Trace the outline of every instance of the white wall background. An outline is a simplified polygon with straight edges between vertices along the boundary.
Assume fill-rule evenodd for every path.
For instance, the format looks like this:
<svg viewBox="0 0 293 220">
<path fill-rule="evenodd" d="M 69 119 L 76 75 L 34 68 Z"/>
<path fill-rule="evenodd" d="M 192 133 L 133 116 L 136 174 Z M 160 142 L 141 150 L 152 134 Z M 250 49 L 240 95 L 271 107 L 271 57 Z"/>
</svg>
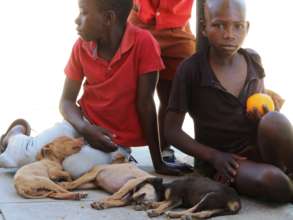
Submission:
<svg viewBox="0 0 293 220">
<path fill-rule="evenodd" d="M 52 0 L 48 1 L 40 0 L 0 0 L 0 102 L 0 134 L 4 131 L 11 121 L 18 117 L 25 117 L 36 131 L 41 131 L 61 119 L 58 109 L 58 103 L 61 93 L 64 77 L 63 70 L 70 54 L 72 46 L 77 36 L 75 30 L 74 20 L 78 13 L 76 0 Z M 292 28 L 293 12 L 292 14 L 293 0 L 248 0 L 248 17 L 251 22 L 250 32 L 244 46 L 253 48 L 261 54 L 267 75 L 266 83 L 268 87 L 280 93 L 287 100 L 282 111 L 293 121 L 293 106 L 292 89 L 293 73 L 291 64 L 293 47 L 290 40 L 293 39 Z M 185 129 L 191 133 L 193 129 L 191 123 L 185 123 Z M 194 18 L 193 14 L 192 23 L 193 30 L 195 29 Z"/>
</svg>

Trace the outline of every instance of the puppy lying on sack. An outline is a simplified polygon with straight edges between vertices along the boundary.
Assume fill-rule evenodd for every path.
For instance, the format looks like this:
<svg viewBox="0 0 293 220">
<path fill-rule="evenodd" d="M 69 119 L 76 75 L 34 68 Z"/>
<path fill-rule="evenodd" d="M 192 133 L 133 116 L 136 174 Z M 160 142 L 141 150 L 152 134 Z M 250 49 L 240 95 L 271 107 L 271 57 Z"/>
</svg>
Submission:
<svg viewBox="0 0 293 220">
<path fill-rule="evenodd" d="M 54 183 L 61 180 L 67 181 L 71 181 L 71 177 L 69 173 L 63 170 L 62 161 L 67 157 L 80 151 L 80 150 L 84 143 L 82 138 L 74 139 L 66 137 L 60 137 L 43 147 L 41 151 L 37 157 L 38 161 L 32 163 L 24 166 L 17 171 L 14 178 L 15 187 L 18 194 L 25 198 L 43 198 L 47 197 L 57 199 L 80 200 L 81 198 L 85 198 L 87 194 L 79 192 L 70 192 L 61 186 Z"/>
</svg>

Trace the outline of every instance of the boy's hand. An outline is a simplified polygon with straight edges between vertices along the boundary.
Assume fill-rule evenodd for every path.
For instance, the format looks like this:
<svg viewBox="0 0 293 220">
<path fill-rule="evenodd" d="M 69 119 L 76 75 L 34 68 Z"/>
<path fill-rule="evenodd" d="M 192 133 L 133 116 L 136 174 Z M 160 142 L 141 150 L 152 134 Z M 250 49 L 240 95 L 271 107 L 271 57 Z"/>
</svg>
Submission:
<svg viewBox="0 0 293 220">
<path fill-rule="evenodd" d="M 280 110 L 283 105 L 285 101 L 279 94 L 271 90 L 267 89 L 266 88 L 265 93 L 271 97 L 273 101 L 275 106 L 275 110 L 277 111 L 281 111 Z"/>
<path fill-rule="evenodd" d="M 83 134 L 90 146 L 96 149 L 98 149 L 108 153 L 117 150 L 117 146 L 118 147 L 113 141 L 113 137 L 114 139 L 116 136 L 112 134 L 105 129 L 95 125 L 88 123 L 83 130 Z"/>
<path fill-rule="evenodd" d="M 269 108 L 265 105 L 263 105 L 263 112 L 265 113 L 261 113 L 260 110 L 259 112 L 257 108 L 253 108 L 253 110 L 252 111 L 248 111 L 247 114 L 248 119 L 253 123 L 257 124 L 263 116 L 264 115 L 268 113 L 269 112 Z"/>
<path fill-rule="evenodd" d="M 237 174 L 237 170 L 239 166 L 238 160 L 246 160 L 246 158 L 241 156 L 236 155 L 231 153 L 217 152 L 216 156 L 213 158 L 212 163 L 214 167 L 218 172 L 218 176 L 225 177 L 226 181 L 233 182 L 234 182 L 235 178 L 235 177 Z"/>
<path fill-rule="evenodd" d="M 193 167 L 188 164 L 179 162 L 173 163 L 168 163 L 164 161 L 160 167 L 158 168 L 156 168 L 156 172 L 160 174 L 166 175 L 179 176 L 184 174 L 185 173 L 189 172 L 193 172 Z"/>
</svg>

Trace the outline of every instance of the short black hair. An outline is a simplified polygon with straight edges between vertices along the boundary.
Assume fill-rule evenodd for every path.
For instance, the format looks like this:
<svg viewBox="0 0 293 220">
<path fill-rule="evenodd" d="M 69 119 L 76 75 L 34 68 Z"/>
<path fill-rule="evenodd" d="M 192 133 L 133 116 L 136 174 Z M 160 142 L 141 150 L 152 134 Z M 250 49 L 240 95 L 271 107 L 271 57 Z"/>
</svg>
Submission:
<svg viewBox="0 0 293 220">
<path fill-rule="evenodd" d="M 97 3 L 101 10 L 113 10 L 116 14 L 120 22 L 121 23 L 125 23 L 133 6 L 133 0 L 97 0 Z"/>
</svg>

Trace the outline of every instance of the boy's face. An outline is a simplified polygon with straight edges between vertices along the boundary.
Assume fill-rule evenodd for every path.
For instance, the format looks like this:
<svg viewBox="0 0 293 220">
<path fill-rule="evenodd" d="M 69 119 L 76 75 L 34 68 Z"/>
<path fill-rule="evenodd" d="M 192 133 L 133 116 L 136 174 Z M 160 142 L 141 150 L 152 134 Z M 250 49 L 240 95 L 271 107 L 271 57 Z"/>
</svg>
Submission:
<svg viewBox="0 0 293 220">
<path fill-rule="evenodd" d="M 241 46 L 246 36 L 248 30 L 249 24 L 245 19 L 245 13 L 239 5 L 231 4 L 227 4 L 217 5 L 218 7 L 206 7 L 205 14 L 205 28 L 203 33 L 209 40 L 210 44 L 215 50 L 224 55 L 232 55 L 236 53 Z"/>
<path fill-rule="evenodd" d="M 105 32 L 104 23 L 104 19 L 103 12 L 100 11 L 96 0 L 79 0 L 79 14 L 75 21 L 77 25 L 77 31 L 81 38 L 86 41 L 95 41 L 101 38 L 102 34 Z"/>
</svg>

